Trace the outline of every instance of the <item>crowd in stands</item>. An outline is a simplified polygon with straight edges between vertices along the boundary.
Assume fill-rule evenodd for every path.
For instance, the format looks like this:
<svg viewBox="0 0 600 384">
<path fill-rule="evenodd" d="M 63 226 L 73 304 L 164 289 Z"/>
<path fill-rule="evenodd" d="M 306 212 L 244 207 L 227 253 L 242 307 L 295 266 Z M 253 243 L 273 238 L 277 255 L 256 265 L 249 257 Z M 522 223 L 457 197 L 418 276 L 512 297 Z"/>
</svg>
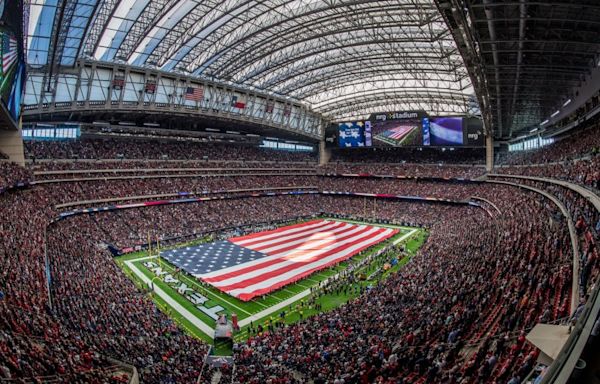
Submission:
<svg viewBox="0 0 600 384">
<path fill-rule="evenodd" d="M 457 178 L 476 178 L 481 176 L 486 172 L 484 167 L 447 166 L 435 165 L 407 164 L 385 164 L 333 163 L 318 167 L 284 162 L 276 163 L 217 163 L 213 162 L 189 163 L 154 162 L 150 163 L 121 162 L 99 163 L 90 163 L 77 162 L 73 163 L 38 163 L 29 167 L 34 171 L 35 180 L 60 179 L 68 179 L 86 177 L 141 176 L 154 175 L 188 175 L 246 173 L 274 173 L 317 174 L 353 174 L 364 173 L 410 177 Z"/>
<path fill-rule="evenodd" d="M 568 162 L 588 156 L 597 156 L 600 152 L 600 121 L 586 128 L 581 129 L 565 138 L 559 139 L 555 142 L 549 145 L 536 149 L 532 150 L 509 152 L 505 153 L 497 162 L 500 165 L 521 165 L 542 164 L 560 162 Z"/>
<path fill-rule="evenodd" d="M 105 200 L 112 203 L 116 202 L 151 201 L 164 198 L 175 199 L 190 196 L 202 197 L 228 192 L 239 194 L 254 192 L 301 190 L 306 191 L 311 190 L 322 191 L 396 194 L 400 195 L 443 198 L 454 200 L 464 200 L 469 198 L 471 193 L 476 192 L 475 185 L 470 189 L 465 189 L 460 182 L 451 183 L 410 179 L 387 179 L 337 176 L 336 177 L 295 175 L 273 175 L 267 176 L 198 177 L 194 178 L 186 177 L 114 180 L 99 179 L 86 181 L 41 184 L 35 187 L 52 197 L 54 204 L 84 205 L 91 206 L 106 205 L 99 201 L 93 204 L 90 200 Z"/>
<path fill-rule="evenodd" d="M 31 172 L 15 163 L 7 161 L 0 161 L 0 193 L 9 188 L 16 186 L 20 184 L 28 184 L 32 177 Z"/>
<path fill-rule="evenodd" d="M 189 236 L 226 227 L 285 220 L 322 213 L 401 222 L 430 228 L 430 239 L 401 271 L 343 306 L 292 325 L 256 334 L 236 350 L 236 367 L 221 368 L 221 383 L 295 383 L 313 379 L 315 383 L 521 383 L 534 365 L 538 353 L 523 339 L 526 332 L 538 322 L 553 322 L 570 316 L 572 250 L 566 222 L 554 205 L 539 195 L 511 187 L 476 183 L 279 174 L 254 176 L 104 180 L 42 184 L 0 195 L 3 218 L 0 222 L 0 378 L 33 382 L 48 380 L 70 383 L 114 383 L 126 380 L 112 358 L 136 366 L 144 383 L 195 383 L 208 346 L 184 334 L 152 301 L 146 288 L 136 287 L 112 260 L 107 244 L 123 247 L 146 242 L 148 235 L 164 238 Z M 246 198 L 143 208 L 78 216 L 47 226 L 59 212 L 55 204 L 84 200 L 119 197 L 124 202 L 133 196 L 185 192 L 217 192 L 246 188 L 306 187 L 313 185 L 321 190 L 429 196 L 459 200 L 479 195 L 495 205 L 483 210 L 475 207 L 318 195 Z M 75 143 L 28 144 L 28 152 L 38 158 L 111 158 L 160 159 L 181 152 L 181 157 L 238 159 L 215 146 L 214 152 L 180 143 L 122 145 L 116 141 L 90 143 L 84 140 Z M 565 204 L 575 222 L 582 244 L 583 305 L 587 287 L 598 277 L 600 263 L 596 245 L 600 217 L 590 204 L 572 191 L 535 182 L 525 182 L 553 193 Z M 375 161 L 369 164 L 336 163 L 319 169 L 319 173 L 368 173 L 428 177 L 477 177 L 485 173 L 483 167 L 470 167 L 409 164 L 380 164 Z M 598 156 L 560 166 L 506 168 L 505 172 L 561 178 L 598 189 Z M 272 157 L 270 152 L 254 149 L 238 151 L 242 159 L 291 161 L 308 157 L 297 154 Z M 96 163 L 75 162 L 36 164 L 37 169 L 104 169 Z M 29 171 L 1 162 L 0 181 L 30 178 Z M 146 168 L 150 162 L 118 162 L 118 169 Z M 172 162 L 158 162 L 155 168 L 169 168 Z M 46 285 L 47 267 L 52 279 L 49 292 Z M 44 255 L 45 245 L 48 251 L 47 265 Z"/>
<path fill-rule="evenodd" d="M 39 161 L 28 166 L 33 170 L 38 172 L 57 171 L 87 171 L 104 170 L 108 171 L 117 170 L 150 170 L 161 171 L 195 169 L 205 169 L 224 168 L 236 170 L 253 169 L 270 169 L 277 170 L 281 169 L 285 170 L 290 169 L 315 169 L 314 164 L 298 162 L 272 161 L 251 161 L 247 160 L 235 161 L 199 160 L 114 160 L 110 160 L 46 161 Z"/>
<path fill-rule="evenodd" d="M 193 383 L 198 376 L 207 348 L 204 344 L 188 336 L 154 305 L 144 290 L 139 290 L 111 259 L 111 255 L 98 248 L 96 236 L 91 237 L 89 231 L 94 222 L 87 218 L 79 217 L 72 220 L 64 221 L 50 229 L 48 235 L 49 260 L 51 264 L 53 309 L 65 328 L 78 337 L 84 345 L 137 367 L 144 382 L 169 383 Z M 70 235 L 66 242 L 65 233 Z"/>
<path fill-rule="evenodd" d="M 302 152 L 280 151 L 260 148 L 248 145 L 235 145 L 231 143 L 154 140 L 150 139 L 83 138 L 78 140 L 56 141 L 25 141 L 25 149 L 26 157 L 33 159 L 159 159 L 187 160 L 191 159 L 274 161 L 293 161 L 316 162 L 316 152 Z"/>
<path fill-rule="evenodd" d="M 322 383 L 328 383 L 489 382 L 520 382 L 534 365 L 536 355 L 524 342 L 523 333 L 539 321 L 548 322 L 568 315 L 570 280 L 568 238 L 560 221 L 554 221 L 554 209 L 545 204 L 531 204 L 530 197 L 508 188 L 496 188 L 487 194 L 500 208 L 503 213 L 491 221 L 482 213 L 463 211 L 471 208 L 457 208 L 446 211 L 436 209 L 431 213 L 420 211 L 418 217 L 432 216 L 431 236 L 426 245 L 412 261 L 396 275 L 345 306 L 294 325 L 267 332 L 248 341 L 239 354 L 246 356 L 252 353 L 275 361 Z M 466 344 L 476 347 L 472 356 L 460 353 Z M 386 209 L 377 215 L 392 215 L 400 210 Z M 349 207 L 359 213 L 361 209 L 355 205 Z M 492 194 L 506 199 L 494 198 Z"/>
<path fill-rule="evenodd" d="M 451 149 L 447 148 L 405 147 L 396 147 L 392 148 L 382 147 L 375 147 L 373 148 L 332 149 L 332 155 L 331 162 L 349 162 L 372 163 L 418 163 L 441 164 L 464 164 L 469 165 L 478 164 L 482 165 L 485 164 L 485 148 L 464 148 L 456 147 Z"/>
<path fill-rule="evenodd" d="M 347 174 L 359 174 L 366 173 L 378 175 L 388 175 L 425 178 L 423 177 L 446 178 L 458 178 L 475 179 L 485 174 L 485 168 L 481 166 L 436 165 L 416 164 L 396 164 L 374 163 L 330 163 L 320 168 L 322 173 Z"/>
<path fill-rule="evenodd" d="M 78 217 L 61 222 L 49 229 L 48 241 L 54 309 L 50 312 L 45 303 L 43 255 L 43 227 L 54 213 L 50 206 L 55 197 L 47 188 L 37 188 L 6 196 L 11 219 L 2 229 L 16 235 L 3 237 L 4 261 L 19 268 L 4 268 L 2 310 L 7 313 L 9 345 L 14 348 L 15 334 L 46 338 L 49 349 L 61 346 L 76 356 L 99 356 L 83 365 L 81 357 L 66 359 L 67 370 L 52 366 L 40 371 L 31 344 L 29 371 L 18 370 L 8 363 L 3 364 L 12 375 L 44 374 L 63 375 L 62 371 L 80 374 L 89 366 L 92 371 L 104 366 L 102 356 L 114 357 L 135 365 L 146 382 L 184 382 L 195 375 L 205 347 L 180 333 L 111 261 L 101 242 L 130 245 L 152 233 L 167 237 L 206 231 L 226 225 L 237 225 L 289 218 L 322 212 L 382 218 L 429 225 L 437 236 L 402 275 L 340 310 L 271 335 L 267 334 L 252 340 L 240 353 L 240 361 L 245 362 L 239 371 L 255 377 L 272 376 L 281 369 L 289 369 L 318 378 L 345 380 L 360 374 L 360 366 L 373 366 L 378 370 L 366 375 L 398 377 L 415 373 L 422 377 L 433 367 L 437 358 L 462 359 L 448 346 L 401 350 L 389 361 L 396 344 L 410 334 L 415 346 L 427 341 L 436 345 L 443 334 L 462 323 L 464 335 L 471 335 L 482 322 L 472 317 L 474 313 L 488 313 L 486 303 L 501 299 L 510 300 L 520 288 L 527 292 L 538 288 L 523 284 L 509 285 L 512 290 L 501 296 L 491 278 L 496 273 L 499 284 L 527 271 L 527 265 L 517 263 L 518 249 L 529 249 L 533 273 L 542 274 L 567 255 L 551 247 L 564 247 L 569 242 L 555 229 L 545 228 L 545 220 L 529 224 L 532 232 L 522 236 L 513 218 L 505 225 L 511 235 L 502 249 L 494 239 L 498 223 L 490 224 L 486 213 L 475 208 L 457 208 L 452 206 L 378 201 L 366 208 L 363 199 L 328 196 L 294 196 L 216 201 L 208 203 L 157 207 Z M 447 187 L 457 195 L 479 194 L 495 200 L 509 217 L 540 217 L 546 214 L 544 206 L 528 205 L 524 196 L 519 196 L 518 210 L 513 207 L 516 197 L 507 190 L 501 193 L 481 185 L 456 184 Z M 529 326 L 544 310 L 536 301 L 528 318 L 525 311 L 503 314 L 498 322 L 509 332 Z M 481 290 L 478 298 L 463 296 L 469 294 L 459 289 L 465 278 L 481 279 L 472 276 L 487 276 L 490 291 Z M 435 294 L 435 284 L 443 284 L 452 294 L 427 310 L 421 304 L 432 299 L 424 293 Z M 463 263 L 477 269 L 464 277 L 440 272 L 458 270 Z M 552 318 L 563 314 L 567 295 L 560 293 Z M 23 306 L 38 315 L 19 325 Z M 301 334 L 305 350 L 286 349 Z M 434 191 L 434 183 L 411 183 L 411 188 Z M 333 356 L 343 350 L 353 352 L 337 360 L 341 366 L 328 364 Z M 323 330 L 328 330 L 330 346 L 337 350 L 322 350 Z M 365 191 L 375 186 L 374 182 L 356 179 L 349 187 L 360 188 L 359 183 L 366 182 Z M 394 184 L 381 182 L 380 191 L 392 192 Z M 481 237 L 457 236 L 463 233 L 475 233 L 474 227 L 480 228 Z M 442 314 L 457 316 L 452 322 L 440 321 Z M 58 362 L 65 359 L 63 352 L 51 350 Z M 20 220 L 21 214 L 38 217 L 34 222 Z M 407 315 L 410 305 L 424 316 Z M 372 318 L 382 314 L 398 313 L 389 318 Z M 503 263 L 486 255 L 503 255 Z M 537 267 L 541 253 L 550 255 Z M 539 238 L 540 231 L 555 235 Z M 468 308 L 469 303 L 479 303 L 482 307 Z M 513 204 L 500 202 L 510 196 Z M 427 326 L 426 318 L 438 319 Z M 279 362 L 280 352 L 289 357 Z M 448 309 L 459 304 L 464 306 L 453 311 Z M 550 287 L 540 279 L 541 289 Z M 536 280 L 524 274 L 523 281 Z M 414 290 L 419 286 L 424 287 L 419 295 Z M 266 357 L 275 363 L 267 364 L 262 359 Z M 350 341 L 357 347 L 345 348 Z M 481 244 L 488 244 L 489 248 L 479 249 Z M 433 262 L 437 268 L 425 268 Z M 382 312 L 381 305 L 391 306 Z M 356 331 L 364 326 L 365 333 Z M 428 353 L 435 358 L 427 361 Z M 40 294 L 27 295 L 32 290 Z"/>
<path fill-rule="evenodd" d="M 497 168 L 494 172 L 514 175 L 518 175 L 540 177 L 546 177 L 568 181 L 598 190 L 600 190 L 600 155 L 595 155 L 589 159 L 572 161 L 563 163 L 542 164 L 542 165 L 522 167 L 505 167 Z"/>
<path fill-rule="evenodd" d="M 48 208 L 49 201 L 47 197 L 36 192 L 16 191 L 0 195 L 3 218 L 0 222 L 0 378 L 20 380 L 24 382 L 45 381 L 33 377 L 43 377 L 60 382 L 85 383 L 104 383 L 108 373 L 103 373 L 111 364 L 96 350 L 90 348 L 81 341 L 77 334 L 70 333 L 59 318 L 50 310 L 45 280 L 44 253 L 44 236 L 45 228 L 52 215 Z"/>
<path fill-rule="evenodd" d="M 591 202 L 576 192 L 566 187 L 533 180 L 520 180 L 519 183 L 533 187 L 548 192 L 562 202 L 569 213 L 575 228 L 579 241 L 580 250 L 579 255 L 581 296 L 584 297 L 588 292 L 598 273 L 600 255 L 598 252 L 597 242 L 599 238 L 598 234 L 600 231 L 600 213 Z M 500 178 L 509 181 L 513 181 L 509 178 Z"/>
</svg>

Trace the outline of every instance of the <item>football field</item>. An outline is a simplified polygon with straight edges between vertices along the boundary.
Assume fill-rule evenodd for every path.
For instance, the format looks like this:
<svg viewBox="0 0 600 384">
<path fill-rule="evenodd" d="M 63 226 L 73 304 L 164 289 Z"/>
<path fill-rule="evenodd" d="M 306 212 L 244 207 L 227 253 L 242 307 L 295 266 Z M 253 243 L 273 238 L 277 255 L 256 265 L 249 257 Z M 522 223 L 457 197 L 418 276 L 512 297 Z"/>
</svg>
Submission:
<svg viewBox="0 0 600 384">
<path fill-rule="evenodd" d="M 159 307 L 189 333 L 208 342 L 212 342 L 217 316 L 225 314 L 229 320 L 235 313 L 240 330 L 233 335 L 236 341 L 245 340 L 260 327 L 266 328 L 277 322 L 289 324 L 318 313 L 338 307 L 396 271 L 407 262 L 425 240 L 426 232 L 422 229 L 325 218 L 282 227 L 277 229 L 215 242 L 204 239 L 159 250 L 162 257 L 158 257 L 157 250 L 137 252 L 116 258 L 117 263 L 136 284 L 150 295 Z M 335 280 L 343 282 L 344 289 L 323 291 L 323 287 L 331 285 Z M 403 244 L 406 252 L 400 256 L 397 250 L 386 250 L 394 244 Z M 228 282 L 219 285 L 220 280 Z"/>
</svg>

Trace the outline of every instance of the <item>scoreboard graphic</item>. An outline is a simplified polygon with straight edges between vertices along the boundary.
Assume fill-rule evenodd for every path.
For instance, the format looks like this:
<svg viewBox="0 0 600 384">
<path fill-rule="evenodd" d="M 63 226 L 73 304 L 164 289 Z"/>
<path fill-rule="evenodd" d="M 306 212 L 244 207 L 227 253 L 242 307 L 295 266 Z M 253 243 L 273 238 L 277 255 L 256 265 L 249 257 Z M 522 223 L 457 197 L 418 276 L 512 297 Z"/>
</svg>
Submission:
<svg viewBox="0 0 600 384">
<path fill-rule="evenodd" d="M 354 122 L 346 122 L 338 124 L 338 143 L 339 147 L 346 148 L 371 146 L 372 143 L 371 121 L 356 121 Z"/>
<path fill-rule="evenodd" d="M 461 147 L 479 147 L 484 146 L 484 134 L 482 120 L 475 117 L 457 116 L 430 116 L 424 111 L 396 111 L 398 112 L 372 113 L 367 121 L 354 121 L 329 124 L 325 134 L 326 145 L 330 147 L 348 148 L 367 147 Z"/>
</svg>

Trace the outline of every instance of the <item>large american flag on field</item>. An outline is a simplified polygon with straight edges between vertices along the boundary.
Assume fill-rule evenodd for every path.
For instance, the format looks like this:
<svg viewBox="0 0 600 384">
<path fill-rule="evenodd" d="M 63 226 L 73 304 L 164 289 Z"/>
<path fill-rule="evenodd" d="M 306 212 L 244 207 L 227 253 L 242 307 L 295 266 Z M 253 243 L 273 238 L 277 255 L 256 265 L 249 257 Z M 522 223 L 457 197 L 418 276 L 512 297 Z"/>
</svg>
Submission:
<svg viewBox="0 0 600 384">
<path fill-rule="evenodd" d="M 18 57 L 18 46 L 16 38 L 11 35 L 5 34 L 7 33 L 2 33 L 2 72 L 5 76 L 8 73 L 12 66 L 16 61 Z"/>
<path fill-rule="evenodd" d="M 385 136 L 395 140 L 400 140 L 407 136 L 412 130 L 416 128 L 414 125 L 402 125 L 388 130 L 384 132 Z"/>
<path fill-rule="evenodd" d="M 397 229 L 327 220 L 315 220 L 303 223 L 222 241 L 161 252 L 161 256 L 185 271 L 223 291 L 244 301 L 271 292 L 308 276 L 318 271 L 346 260 L 363 250 L 397 234 Z"/>
</svg>

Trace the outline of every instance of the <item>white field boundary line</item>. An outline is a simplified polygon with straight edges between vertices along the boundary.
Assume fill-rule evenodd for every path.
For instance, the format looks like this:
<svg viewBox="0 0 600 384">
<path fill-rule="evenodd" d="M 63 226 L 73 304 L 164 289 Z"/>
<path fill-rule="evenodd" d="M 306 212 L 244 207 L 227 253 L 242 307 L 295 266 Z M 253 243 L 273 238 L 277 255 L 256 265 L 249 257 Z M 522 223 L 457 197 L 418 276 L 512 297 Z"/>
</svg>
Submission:
<svg viewBox="0 0 600 384">
<path fill-rule="evenodd" d="M 214 339 L 214 329 L 209 326 L 176 301 L 166 292 L 156 285 L 153 284 L 154 292 L 165 301 L 168 305 L 193 324 L 197 328 L 207 335 L 212 339 Z M 147 285 L 150 285 L 151 281 L 148 277 L 133 264 L 133 260 L 125 261 L 125 263 L 130 270 Z M 148 259 L 149 257 L 141 259 Z"/>
<path fill-rule="evenodd" d="M 340 218 L 324 217 L 324 220 L 328 220 L 346 222 L 353 224 L 369 225 L 374 226 L 389 228 L 399 229 L 406 230 L 412 230 L 417 229 L 414 227 L 409 227 L 400 225 L 392 224 L 387 224 L 373 223 L 366 221 L 355 220 L 349 219 Z"/>
<path fill-rule="evenodd" d="M 414 227 L 411 231 L 403 236 L 402 236 L 394 241 L 393 242 L 392 244 L 395 245 L 407 239 L 419 231 L 419 229 L 415 228 Z"/>
</svg>

